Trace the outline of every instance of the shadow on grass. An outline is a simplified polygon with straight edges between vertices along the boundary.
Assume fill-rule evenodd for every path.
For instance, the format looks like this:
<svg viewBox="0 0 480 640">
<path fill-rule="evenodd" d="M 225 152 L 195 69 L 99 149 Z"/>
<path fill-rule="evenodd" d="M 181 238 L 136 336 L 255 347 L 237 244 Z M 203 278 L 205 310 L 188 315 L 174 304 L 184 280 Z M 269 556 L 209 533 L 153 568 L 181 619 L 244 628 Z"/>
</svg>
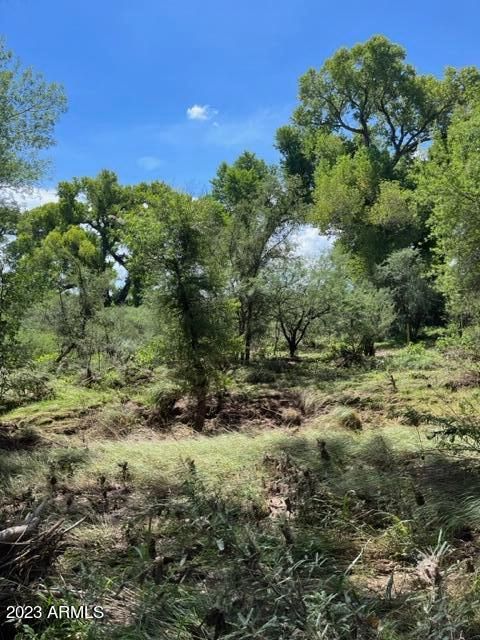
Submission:
<svg viewBox="0 0 480 640">
<path fill-rule="evenodd" d="M 252 362 L 247 368 L 246 381 L 255 384 L 270 384 L 275 387 L 292 386 L 309 386 L 320 389 L 333 382 L 350 379 L 354 382 L 372 371 L 371 366 L 340 367 L 319 357 L 304 358 L 295 359 L 279 358 L 264 359 Z"/>
<path fill-rule="evenodd" d="M 28 452 L 10 451 L 0 451 L 0 487 L 6 487 L 14 475 L 15 476 L 19 476 L 25 473 L 25 469 L 31 468 L 32 464 L 32 454 Z"/>
<path fill-rule="evenodd" d="M 368 509 L 382 513 L 387 513 L 401 520 L 411 520 L 420 532 L 419 541 L 435 541 L 440 530 L 451 539 L 470 539 L 470 531 L 480 525 L 480 462 L 453 457 L 446 452 L 436 451 L 425 454 L 421 451 L 393 449 L 386 438 L 375 435 L 362 442 L 358 437 L 347 434 L 343 436 L 322 436 L 328 460 L 322 459 L 320 440 L 316 442 L 303 437 L 287 438 L 277 443 L 271 455 L 289 455 L 297 465 L 305 466 L 314 474 L 317 481 L 324 484 L 338 497 L 353 495 Z M 376 520 L 368 517 L 368 525 Z"/>
<path fill-rule="evenodd" d="M 241 637 L 255 637 L 267 623 L 262 638 L 277 640 L 285 632 L 274 622 L 279 619 L 291 635 L 304 627 L 308 610 L 318 601 L 318 616 L 327 612 L 333 623 L 350 625 L 347 637 L 368 637 L 368 622 L 363 623 L 365 634 L 357 634 L 358 626 L 371 610 L 380 613 L 402 607 L 403 601 L 387 602 L 382 596 L 351 591 L 347 602 L 343 597 L 351 588 L 347 569 L 361 550 L 362 518 L 375 511 L 388 512 L 401 519 L 413 519 L 436 539 L 442 505 L 458 503 L 458 495 L 470 490 L 478 493 L 479 483 L 475 471 L 441 453 L 422 461 L 421 452 L 393 449 L 387 440 L 377 436 L 346 434 L 323 435 L 328 460 L 317 442 L 300 435 L 281 439 L 267 452 L 272 458 L 282 458 L 280 468 L 264 460 L 265 476 L 279 482 L 297 482 L 299 491 L 306 488 L 299 470 L 307 468 L 314 477 L 314 489 L 306 498 L 312 501 L 313 513 L 275 519 L 258 510 L 246 498 L 223 497 L 221 489 L 211 490 L 192 460 L 186 460 L 180 473 L 156 492 L 145 495 L 134 511 L 135 483 L 131 488 L 132 501 L 121 522 L 121 533 L 111 533 L 115 520 L 107 513 L 96 529 L 84 535 L 73 556 L 70 571 L 79 585 L 87 592 L 100 588 L 101 580 L 109 579 L 116 589 L 125 584 L 136 593 L 135 611 L 142 614 L 129 617 L 127 626 L 119 620 L 110 637 L 124 637 L 129 623 L 131 637 L 139 637 L 141 618 L 142 630 L 164 628 L 170 633 L 164 637 L 178 637 L 179 630 L 192 629 L 191 637 L 221 637 L 240 619 L 249 620 Z M 424 506 L 417 505 L 414 487 L 421 490 L 425 498 Z M 211 628 L 208 635 L 193 634 L 206 627 Z M 374 525 L 369 520 L 367 535 L 371 535 Z M 81 564 L 88 554 L 89 564 Z"/>
</svg>

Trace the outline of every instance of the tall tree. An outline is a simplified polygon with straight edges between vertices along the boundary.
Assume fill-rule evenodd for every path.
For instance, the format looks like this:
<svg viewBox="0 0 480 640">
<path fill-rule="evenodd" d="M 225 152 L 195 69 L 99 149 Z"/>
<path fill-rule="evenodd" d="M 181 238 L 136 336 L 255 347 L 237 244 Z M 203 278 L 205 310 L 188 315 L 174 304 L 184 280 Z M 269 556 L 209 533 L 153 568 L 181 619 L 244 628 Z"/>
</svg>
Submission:
<svg viewBox="0 0 480 640">
<path fill-rule="evenodd" d="M 59 344 L 59 352 L 56 362 L 61 363 L 70 353 L 75 353 L 85 368 L 86 381 L 92 380 L 91 360 L 95 350 L 91 339 L 92 327 L 103 304 L 103 294 L 113 277 L 113 271 L 98 272 L 98 249 L 95 235 L 77 226 L 70 226 L 64 233 L 55 228 L 25 261 L 32 268 L 43 275 L 43 287 L 50 299 L 46 320 L 56 334 Z"/>
<path fill-rule="evenodd" d="M 441 300 L 438 294 L 434 290 L 432 284 L 432 278 L 428 276 L 426 266 L 418 250 L 409 247 L 392 253 L 383 264 L 377 268 L 377 279 L 380 285 L 390 290 L 395 305 L 397 330 L 403 334 L 407 342 L 417 339 L 419 332 L 433 316 L 435 311 L 438 319 L 438 312 L 441 306 Z"/>
<path fill-rule="evenodd" d="M 9 260 L 3 259 L 0 263 L 0 403 L 3 398 L 3 394 L 7 388 L 12 370 L 21 363 L 24 359 L 21 347 L 18 341 L 17 336 L 25 312 L 35 299 L 36 295 L 38 274 L 23 266 L 12 264 Z"/>
<path fill-rule="evenodd" d="M 197 201 L 187 195 L 176 192 L 164 185 L 162 190 L 158 183 L 145 202 L 127 216 L 130 244 L 134 250 L 135 262 L 140 264 L 141 269 L 148 272 L 148 279 L 158 298 L 157 307 L 162 319 L 165 354 L 183 385 L 195 398 L 196 405 L 194 426 L 198 432 L 203 429 L 208 391 L 219 382 L 223 370 L 236 346 L 232 336 L 233 306 L 225 294 L 225 245 L 222 241 L 226 223 L 222 208 L 210 198 L 203 198 Z"/>
<path fill-rule="evenodd" d="M 418 200 L 431 209 L 430 225 L 432 236 L 436 239 L 435 261 L 438 288 L 447 296 L 450 313 L 463 322 L 475 315 L 480 299 L 480 264 L 479 257 L 480 233 L 480 102 L 477 98 L 468 105 L 459 107 L 453 118 L 446 137 L 437 139 L 430 150 L 429 159 L 421 163 L 418 173 Z"/>
<path fill-rule="evenodd" d="M 300 212 L 298 182 L 294 180 L 286 183 L 282 182 L 276 169 L 270 166 L 250 152 L 245 152 L 232 164 L 222 163 L 212 181 L 212 194 L 225 208 L 230 219 L 229 254 L 231 269 L 231 282 L 234 293 L 239 301 L 239 333 L 243 340 L 242 359 L 247 363 L 250 359 L 252 343 L 259 325 L 258 321 L 261 316 L 264 299 L 258 284 L 258 278 L 263 269 L 275 258 L 280 256 L 284 252 L 287 238 L 300 218 Z"/>
<path fill-rule="evenodd" d="M 62 233 L 73 227 L 88 230 L 97 247 L 97 257 L 95 269 L 99 274 L 108 273 L 113 264 L 124 277 L 121 287 L 114 286 L 105 291 L 105 304 L 125 302 L 131 289 L 132 280 L 128 270 L 129 251 L 125 243 L 124 228 L 124 217 L 127 211 L 137 203 L 132 196 L 133 189 L 121 186 L 115 173 L 107 170 L 103 170 L 94 178 L 84 177 L 62 182 L 58 186 L 59 202 L 46 204 L 31 210 L 21 215 L 17 227 L 17 236 L 12 248 L 17 255 L 29 254 L 44 241 L 54 229 Z"/>
<path fill-rule="evenodd" d="M 31 69 L 22 67 L 11 51 L 7 50 L 4 41 L 0 39 L 0 369 L 3 379 L 7 376 L 18 355 L 15 338 L 22 315 L 35 296 L 37 289 L 35 282 L 36 274 L 18 263 L 17 257 L 10 251 L 12 236 L 16 229 L 18 210 L 15 203 L 14 190 L 28 186 L 40 178 L 45 168 L 45 161 L 40 159 L 39 152 L 53 145 L 53 130 L 56 122 L 67 105 L 62 88 L 58 84 L 46 82 L 42 76 Z"/>
<path fill-rule="evenodd" d="M 59 198 L 59 206 L 63 220 L 81 224 L 92 230 L 97 235 L 99 244 L 99 266 L 101 272 L 106 272 L 110 267 L 112 263 L 125 270 L 127 268 L 128 254 L 124 245 L 122 217 L 126 200 L 123 188 L 119 184 L 117 175 L 113 171 L 103 170 L 94 178 L 85 177 L 75 179 L 70 183 L 60 183 L 58 188 Z M 106 302 L 109 303 L 112 299 L 117 302 L 125 302 L 131 285 L 131 281 L 127 274 L 123 286 L 111 296 L 111 292 L 106 292 Z"/>
<path fill-rule="evenodd" d="M 359 355 L 370 356 L 375 356 L 375 342 L 385 337 L 395 319 L 395 314 L 392 296 L 386 288 L 378 289 L 368 279 L 352 279 L 342 263 L 337 266 L 340 287 L 337 292 L 338 298 L 337 312 L 332 316 L 330 330 L 344 342 L 344 354 L 347 362 L 354 362 Z"/>
<path fill-rule="evenodd" d="M 0 189 L 11 187 L 22 187 L 30 184 L 42 176 L 46 163 L 39 158 L 38 152 L 53 145 L 53 127 L 66 106 L 66 100 L 62 89 L 58 84 L 45 81 L 42 75 L 29 68 L 22 68 L 19 61 L 6 47 L 4 41 L 0 39 Z"/>
<path fill-rule="evenodd" d="M 282 154 L 285 169 L 301 175 L 304 183 L 313 186 L 309 196 L 314 202 L 312 218 L 324 233 L 334 234 L 347 248 L 362 256 L 371 274 L 374 264 L 382 261 L 391 250 L 419 242 L 427 235 L 424 220 L 415 215 L 403 216 L 402 221 L 393 228 L 371 215 L 371 209 L 384 190 L 385 181 L 395 181 L 389 192 L 399 201 L 405 200 L 403 189 L 412 187 L 408 173 L 421 146 L 430 141 L 436 130 L 444 132 L 450 120 L 453 108 L 479 84 L 480 75 L 476 69 L 468 68 L 458 72 L 448 68 L 443 80 L 420 74 L 405 60 L 405 50 L 382 36 L 375 36 L 366 42 L 338 50 L 319 70 L 311 69 L 300 78 L 300 104 L 293 116 L 293 124 L 278 131 L 277 144 Z M 332 135 L 337 140 L 335 152 L 332 156 Z M 308 177 L 308 165 L 314 174 Z"/>
</svg>

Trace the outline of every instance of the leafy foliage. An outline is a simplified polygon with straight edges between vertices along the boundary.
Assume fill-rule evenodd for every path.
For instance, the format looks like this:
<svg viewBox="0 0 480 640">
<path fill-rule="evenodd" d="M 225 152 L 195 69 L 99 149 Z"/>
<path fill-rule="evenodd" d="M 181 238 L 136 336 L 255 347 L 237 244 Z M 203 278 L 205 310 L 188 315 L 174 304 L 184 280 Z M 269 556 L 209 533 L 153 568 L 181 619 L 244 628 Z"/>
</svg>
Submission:
<svg viewBox="0 0 480 640">
<path fill-rule="evenodd" d="M 299 79 L 300 106 L 294 112 L 292 125 L 279 130 L 276 143 L 283 155 L 283 167 L 292 174 L 300 176 L 304 184 L 312 188 L 314 204 L 312 219 L 323 232 L 336 234 L 343 245 L 361 257 L 370 272 L 374 264 L 383 261 L 390 251 L 424 240 L 426 235 L 425 221 L 415 216 L 409 171 L 421 146 L 432 139 L 435 131 L 445 132 L 456 104 L 463 102 L 478 87 L 479 75 L 476 69 L 468 68 L 458 72 L 448 69 L 443 80 L 419 74 L 406 62 L 404 49 L 383 36 L 374 36 L 364 43 L 338 50 L 319 70 L 311 69 Z"/>
<path fill-rule="evenodd" d="M 308 333 L 320 319 L 324 319 L 338 301 L 334 300 L 333 268 L 326 260 L 310 265 L 298 258 L 289 258 L 288 260 L 276 261 L 265 275 L 265 290 L 274 307 L 274 317 L 288 346 L 290 357 L 294 357 L 301 342 L 308 337 Z"/>
<path fill-rule="evenodd" d="M 339 50 L 317 70 L 309 70 L 300 80 L 300 103 L 290 124 L 276 132 L 281 167 L 271 166 L 248 151 L 217 169 L 210 194 L 197 199 L 159 182 L 123 186 L 110 170 L 58 184 L 59 201 L 21 213 L 8 198 L 0 206 L 0 402 L 2 409 L 0 519 L 7 532 L 19 512 L 30 518 L 38 497 L 44 497 L 48 518 L 38 540 L 69 519 L 78 530 L 66 540 L 58 561 L 34 576 L 37 596 L 49 602 L 104 601 L 110 614 L 104 624 L 67 620 L 16 629 L 23 638 L 266 639 L 296 638 L 307 640 L 463 638 L 478 637 L 478 563 L 475 555 L 480 517 L 477 461 L 460 455 L 480 450 L 478 408 L 479 242 L 479 71 L 447 69 L 443 79 L 417 74 L 400 46 L 378 35 L 367 42 Z M 40 175 L 39 151 L 51 145 L 53 126 L 64 106 L 61 89 L 20 66 L 0 47 L 0 187 L 21 187 Z M 311 262 L 295 254 L 294 232 L 307 221 L 335 239 L 335 249 Z M 442 334 L 441 351 L 426 346 Z M 192 437 L 191 427 L 214 437 Z M 427 327 L 452 320 L 450 328 Z M 278 347 L 283 338 L 290 358 Z"/>
<path fill-rule="evenodd" d="M 136 250 L 136 256 L 151 269 L 151 278 L 157 289 L 156 294 L 159 313 L 165 328 L 164 348 L 169 361 L 174 365 L 177 375 L 197 399 L 196 428 L 202 430 L 206 409 L 206 394 L 211 385 L 221 384 L 221 373 L 228 364 L 228 355 L 236 345 L 232 335 L 233 303 L 225 296 L 222 245 L 218 242 L 225 230 L 225 221 L 222 210 L 215 202 L 208 198 L 197 201 L 188 196 L 174 192 L 165 186 L 163 193 L 151 195 L 146 207 L 132 214 L 128 221 L 131 241 Z"/>
<path fill-rule="evenodd" d="M 438 139 L 433 146 L 430 159 L 419 170 L 419 200 L 432 208 L 430 223 L 432 234 L 436 240 L 436 262 L 439 288 L 447 295 L 451 313 L 468 321 L 472 311 L 472 293 L 475 301 L 480 281 L 478 266 L 478 212 L 477 208 L 480 165 L 478 157 L 480 113 L 477 99 L 472 104 L 458 109 L 448 130 L 446 138 Z"/>
<path fill-rule="evenodd" d="M 46 82 L 41 74 L 34 72 L 31 68 L 22 69 L 19 62 L 6 47 L 4 41 L 0 39 L 0 188 L 11 187 L 21 187 L 31 183 L 42 175 L 45 167 L 37 154 L 41 150 L 50 147 L 53 143 L 53 128 L 61 113 L 65 110 L 66 102 L 62 88 L 58 84 Z"/>
<path fill-rule="evenodd" d="M 221 164 L 212 183 L 212 196 L 224 205 L 229 220 L 227 245 L 231 271 L 230 277 L 233 293 L 239 302 L 238 314 L 239 332 L 245 342 L 242 357 L 249 362 L 252 342 L 256 334 L 261 333 L 260 327 L 264 318 L 266 301 L 259 285 L 259 277 L 271 261 L 282 256 L 285 252 L 285 243 L 292 230 L 300 218 L 301 205 L 296 180 L 283 185 L 275 168 L 271 167 L 251 153 L 245 152 L 230 166 L 225 163 Z"/>
<path fill-rule="evenodd" d="M 405 334 L 407 343 L 417 338 L 421 328 L 427 324 L 437 310 L 436 317 L 440 317 L 439 308 L 439 302 L 426 271 L 426 267 L 418 251 L 411 248 L 407 248 L 392 253 L 385 262 L 377 270 L 377 277 L 380 283 L 389 289 L 393 297 L 396 315 L 396 323 L 398 330 Z"/>
</svg>

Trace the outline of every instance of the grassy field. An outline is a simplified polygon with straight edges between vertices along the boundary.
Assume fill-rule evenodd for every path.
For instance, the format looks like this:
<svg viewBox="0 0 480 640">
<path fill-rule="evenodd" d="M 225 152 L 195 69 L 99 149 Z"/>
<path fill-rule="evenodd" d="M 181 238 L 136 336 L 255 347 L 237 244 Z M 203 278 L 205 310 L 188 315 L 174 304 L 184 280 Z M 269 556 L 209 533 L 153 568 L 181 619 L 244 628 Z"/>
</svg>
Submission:
<svg viewBox="0 0 480 640">
<path fill-rule="evenodd" d="M 463 639 L 480 637 L 480 496 L 480 463 L 475 454 L 455 454 L 430 438 L 433 427 L 418 424 L 414 411 L 449 417 L 478 406 L 479 392 L 472 364 L 423 348 L 396 349 L 385 347 L 370 367 L 343 370 L 323 361 L 317 354 L 305 354 L 299 361 L 269 360 L 235 371 L 231 389 L 218 409 L 213 401 L 205 435 L 195 435 L 181 411 L 168 420 L 160 419 L 150 401 L 155 385 L 116 390 L 85 389 L 67 380 L 60 382 L 52 399 L 20 407 L 1 417 L 7 436 L 1 458 L 2 529 L 19 522 L 44 499 L 43 527 L 59 522 L 60 531 L 76 525 L 62 537 L 43 574 L 21 596 L 30 603 L 88 603 L 104 606 L 104 620 L 63 620 L 16 625 L 17 638 L 260 638 L 304 638 Z"/>
</svg>

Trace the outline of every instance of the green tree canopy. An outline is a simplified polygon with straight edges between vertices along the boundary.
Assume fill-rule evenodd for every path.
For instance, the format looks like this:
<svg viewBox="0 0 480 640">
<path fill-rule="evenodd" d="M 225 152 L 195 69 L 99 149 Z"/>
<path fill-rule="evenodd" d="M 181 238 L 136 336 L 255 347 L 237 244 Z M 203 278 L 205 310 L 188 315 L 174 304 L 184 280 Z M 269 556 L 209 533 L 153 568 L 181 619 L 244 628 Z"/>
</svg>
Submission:
<svg viewBox="0 0 480 640">
<path fill-rule="evenodd" d="M 405 190 L 413 187 L 409 173 L 421 147 L 432 139 L 435 131 L 445 132 L 455 107 L 479 88 L 480 73 L 472 67 L 459 71 L 448 68 L 443 79 L 417 73 L 413 66 L 407 63 L 405 49 L 382 36 L 375 36 L 364 43 L 338 50 L 319 70 L 311 69 L 300 78 L 300 104 L 293 115 L 293 124 L 280 129 L 277 136 L 277 145 L 283 157 L 282 163 L 287 172 L 299 175 L 305 187 L 310 186 L 309 200 L 313 200 L 312 220 L 324 233 L 333 234 L 349 250 L 362 256 L 367 270 L 373 274 L 375 264 L 384 260 L 390 251 L 423 241 L 427 234 L 424 219 L 416 215 Z M 395 210 L 392 216 L 388 207 L 393 201 Z M 394 180 L 391 188 L 385 185 Z"/>
<path fill-rule="evenodd" d="M 239 333 L 244 341 L 243 356 L 245 361 L 249 361 L 252 342 L 259 329 L 265 309 L 265 299 L 258 284 L 258 277 L 271 261 L 283 255 L 288 237 L 302 216 L 297 180 L 284 183 L 275 168 L 271 167 L 251 153 L 245 152 L 231 165 L 224 163 L 219 167 L 216 177 L 212 181 L 212 196 L 224 206 L 229 220 L 228 254 L 231 270 L 231 282 L 235 296 L 239 301 Z"/>
<path fill-rule="evenodd" d="M 421 204 L 431 208 L 430 225 L 431 233 L 436 242 L 436 266 L 439 288 L 446 294 L 451 312 L 456 315 L 469 317 L 479 298 L 480 290 L 480 263 L 479 258 L 480 230 L 480 103 L 476 99 L 470 105 L 459 107 L 454 116 L 446 137 L 437 139 L 432 147 L 428 161 L 422 162 L 418 172 L 418 190 L 417 197 Z"/>
<path fill-rule="evenodd" d="M 209 389 L 219 383 L 222 373 L 237 346 L 232 332 L 233 306 L 226 296 L 225 247 L 224 239 L 227 221 L 222 207 L 209 197 L 197 200 L 157 184 L 145 202 L 127 216 L 128 230 L 135 262 L 141 263 L 140 268 L 147 271 L 149 284 L 154 287 L 158 309 L 162 322 L 166 358 L 173 366 L 181 383 L 196 398 L 195 428 L 201 432 L 205 419 L 207 394 Z"/>
<path fill-rule="evenodd" d="M 426 266 L 418 250 L 411 248 L 406 248 L 392 253 L 383 264 L 377 268 L 377 279 L 380 284 L 390 290 L 394 301 L 396 314 L 395 322 L 399 331 L 405 335 L 407 343 L 417 338 L 420 330 L 431 319 L 433 310 L 439 311 L 440 301 L 438 294 L 434 291 L 431 278 L 427 273 Z"/>
<path fill-rule="evenodd" d="M 290 356 L 294 358 L 301 343 L 315 327 L 320 319 L 326 320 L 330 314 L 335 312 L 338 300 L 335 294 L 336 284 L 335 269 L 330 259 L 322 258 L 315 262 L 310 262 L 298 257 L 289 257 L 274 262 L 264 275 L 265 291 L 272 309 L 272 314 L 287 344 Z"/>
<path fill-rule="evenodd" d="M 30 184 L 41 176 L 45 167 L 45 162 L 39 158 L 38 152 L 53 145 L 53 129 L 59 117 L 66 107 L 66 100 L 62 89 L 57 83 L 48 83 L 41 74 L 30 68 L 23 68 L 18 60 L 6 47 L 4 41 L 0 39 L 0 188 L 13 187 L 21 187 Z"/>
<path fill-rule="evenodd" d="M 18 360 L 19 354 L 16 336 L 24 311 L 33 302 L 39 291 L 38 280 L 43 276 L 34 272 L 27 264 L 18 262 L 18 257 L 10 250 L 18 219 L 18 208 L 15 202 L 14 190 L 28 186 L 40 178 L 45 168 L 45 162 L 38 153 L 54 144 L 53 131 L 56 122 L 67 105 L 62 88 L 54 83 L 49 83 L 38 73 L 29 68 L 23 68 L 20 63 L 6 47 L 4 41 L 0 39 L 0 373 L 2 390 L 11 370 Z"/>
<path fill-rule="evenodd" d="M 84 177 L 62 182 L 58 186 L 59 201 L 38 207 L 21 215 L 17 226 L 16 239 L 12 246 L 12 251 L 18 256 L 32 253 L 48 236 L 54 230 L 64 233 L 74 227 L 87 230 L 97 249 L 95 269 L 99 274 L 108 273 L 113 264 L 124 276 L 123 283 L 119 286 L 120 279 L 105 292 L 105 302 L 124 303 L 133 288 L 138 295 L 140 284 L 134 281 L 128 270 L 130 255 L 124 232 L 125 214 L 145 200 L 146 194 L 145 186 L 125 187 L 119 184 L 117 175 L 113 171 L 103 170 L 94 178 Z"/>
</svg>

